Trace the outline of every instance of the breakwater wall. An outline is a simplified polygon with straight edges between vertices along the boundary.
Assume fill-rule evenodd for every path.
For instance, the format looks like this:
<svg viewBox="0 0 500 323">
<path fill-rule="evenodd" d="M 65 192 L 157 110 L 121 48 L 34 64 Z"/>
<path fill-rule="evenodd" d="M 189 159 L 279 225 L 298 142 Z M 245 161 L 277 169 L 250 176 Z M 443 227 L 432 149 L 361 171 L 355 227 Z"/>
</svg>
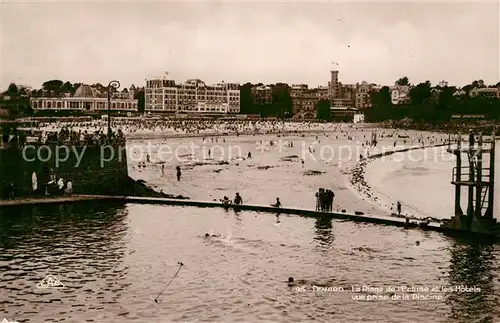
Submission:
<svg viewBox="0 0 500 323">
<path fill-rule="evenodd" d="M 76 195 L 67 197 L 53 198 L 45 198 L 5 201 L 0 201 L 0 209 L 33 205 L 54 204 L 81 203 L 92 203 L 115 202 L 128 204 L 155 205 L 165 205 L 195 207 L 210 208 L 224 208 L 235 212 L 244 211 L 258 212 L 276 215 L 281 215 L 285 214 L 316 218 L 321 217 L 341 220 L 345 220 L 363 223 L 393 226 L 409 229 L 413 229 L 439 232 L 452 235 L 479 236 L 477 237 L 489 236 L 498 239 L 500 235 L 477 233 L 451 228 L 441 226 L 437 223 L 431 223 L 424 228 L 420 228 L 414 224 L 408 226 L 404 219 L 387 216 L 357 213 L 339 212 L 324 212 L 305 209 L 279 208 L 269 206 L 253 205 L 233 205 L 235 204 L 224 205 L 219 202 L 197 201 L 182 199 L 160 198 L 129 196 Z"/>
<path fill-rule="evenodd" d="M 383 157 L 398 153 L 406 152 L 419 149 L 423 149 L 439 147 L 448 146 L 448 143 L 443 143 L 441 144 L 430 145 L 422 146 L 416 146 L 400 149 L 396 149 L 383 152 L 380 153 L 367 156 L 367 159 L 374 159 Z"/>
</svg>

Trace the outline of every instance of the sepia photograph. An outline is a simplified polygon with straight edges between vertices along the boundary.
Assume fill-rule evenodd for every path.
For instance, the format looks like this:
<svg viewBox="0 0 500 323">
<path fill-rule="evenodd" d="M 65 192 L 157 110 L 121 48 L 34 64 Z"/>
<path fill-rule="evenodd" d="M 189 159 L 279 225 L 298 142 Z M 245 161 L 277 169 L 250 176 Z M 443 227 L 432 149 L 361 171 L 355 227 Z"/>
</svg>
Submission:
<svg viewBox="0 0 500 323">
<path fill-rule="evenodd" d="M 496 141 L 500 140 L 500 2 L 404 0 L 399 1 L 249 0 L 147 1 L 103 0 L 0 0 L 0 323 L 42 322 L 165 323 L 175 322 L 252 323 L 417 323 L 500 323 L 500 190 L 495 190 L 500 155 L 496 158 Z"/>
</svg>

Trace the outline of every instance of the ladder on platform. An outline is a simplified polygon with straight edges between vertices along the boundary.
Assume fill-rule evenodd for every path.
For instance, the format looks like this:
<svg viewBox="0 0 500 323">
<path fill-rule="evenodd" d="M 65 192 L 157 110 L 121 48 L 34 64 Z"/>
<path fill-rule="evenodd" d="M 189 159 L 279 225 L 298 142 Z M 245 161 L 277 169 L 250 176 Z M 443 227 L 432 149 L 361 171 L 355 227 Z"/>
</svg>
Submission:
<svg viewBox="0 0 500 323">
<path fill-rule="evenodd" d="M 487 200 L 488 192 L 488 186 L 481 186 L 480 188 L 476 188 L 481 190 L 481 202 L 480 206 L 481 210 L 483 210 L 488 208 Z M 475 194 L 473 198 L 474 205 L 475 205 L 476 199 Z"/>
</svg>

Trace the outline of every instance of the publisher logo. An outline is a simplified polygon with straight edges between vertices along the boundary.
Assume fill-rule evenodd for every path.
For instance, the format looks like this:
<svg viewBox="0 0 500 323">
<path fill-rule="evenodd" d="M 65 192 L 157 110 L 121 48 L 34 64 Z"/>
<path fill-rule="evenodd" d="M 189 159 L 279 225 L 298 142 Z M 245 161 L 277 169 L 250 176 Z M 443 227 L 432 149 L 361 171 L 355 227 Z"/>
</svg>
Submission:
<svg viewBox="0 0 500 323">
<path fill-rule="evenodd" d="M 5 318 L 0 322 L 1 323 L 20 323 L 16 321 L 10 321 Z"/>
<path fill-rule="evenodd" d="M 64 288 L 65 286 L 53 275 L 48 275 L 39 283 L 38 283 L 36 287 L 39 288 Z"/>
</svg>

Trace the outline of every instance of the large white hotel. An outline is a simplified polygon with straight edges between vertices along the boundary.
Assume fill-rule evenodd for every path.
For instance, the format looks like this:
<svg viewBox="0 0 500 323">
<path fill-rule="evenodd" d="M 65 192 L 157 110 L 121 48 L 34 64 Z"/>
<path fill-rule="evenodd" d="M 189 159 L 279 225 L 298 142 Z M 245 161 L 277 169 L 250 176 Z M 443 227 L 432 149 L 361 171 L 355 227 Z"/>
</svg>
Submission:
<svg viewBox="0 0 500 323">
<path fill-rule="evenodd" d="M 145 111 L 152 113 L 187 113 L 210 114 L 231 114 L 240 112 L 240 95 L 239 84 L 235 83 L 221 83 L 212 85 L 208 85 L 198 79 L 190 79 L 184 83 L 176 84 L 174 80 L 161 79 L 146 80 L 145 97 Z"/>
</svg>

